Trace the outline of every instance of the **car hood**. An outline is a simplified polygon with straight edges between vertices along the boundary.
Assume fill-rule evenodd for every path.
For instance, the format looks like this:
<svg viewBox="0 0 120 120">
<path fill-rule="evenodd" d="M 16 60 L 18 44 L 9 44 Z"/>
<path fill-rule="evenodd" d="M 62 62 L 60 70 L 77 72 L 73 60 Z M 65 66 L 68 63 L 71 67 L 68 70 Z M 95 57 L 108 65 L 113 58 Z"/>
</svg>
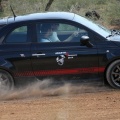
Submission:
<svg viewBox="0 0 120 120">
<path fill-rule="evenodd" d="M 120 35 L 116 35 L 112 36 L 108 38 L 107 39 L 111 41 L 119 41 L 120 43 Z"/>
<path fill-rule="evenodd" d="M 119 48 L 120 46 L 120 35 L 114 35 L 116 36 L 112 36 L 106 39 L 109 39 L 107 40 L 114 42 Z"/>
</svg>

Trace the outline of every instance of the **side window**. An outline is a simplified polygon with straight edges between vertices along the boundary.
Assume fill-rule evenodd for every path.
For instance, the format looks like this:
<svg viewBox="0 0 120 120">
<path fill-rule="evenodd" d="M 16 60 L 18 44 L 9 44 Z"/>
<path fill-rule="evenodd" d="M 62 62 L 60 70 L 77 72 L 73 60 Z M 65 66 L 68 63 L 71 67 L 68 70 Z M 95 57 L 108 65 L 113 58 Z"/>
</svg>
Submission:
<svg viewBox="0 0 120 120">
<path fill-rule="evenodd" d="M 27 42 L 27 33 L 28 29 L 27 31 L 27 26 L 23 26 L 16 28 L 10 32 L 7 36 L 5 40 L 6 43 L 23 43 Z"/>
<path fill-rule="evenodd" d="M 80 42 L 81 37 L 84 35 L 88 35 L 88 32 L 86 30 L 73 25 L 67 24 L 61 24 L 63 23 L 59 24 L 59 29 L 58 27 L 57 34 L 58 36 L 61 41 L 70 42 Z"/>
<path fill-rule="evenodd" d="M 88 32 L 84 29 L 77 27 L 77 26 L 66 23 L 59 22 L 56 22 L 52 23 L 40 23 L 39 25 L 39 22 L 36 26 L 37 34 L 37 41 L 40 42 L 80 42 L 81 37 L 84 35 L 88 35 Z"/>
<path fill-rule="evenodd" d="M 52 24 L 50 23 L 38 23 L 37 25 L 36 23 L 37 37 L 37 42 L 40 42 L 38 43 L 43 42 L 54 42 L 52 41 L 51 41 L 50 37 L 51 37 L 53 33 L 52 28 Z"/>
</svg>

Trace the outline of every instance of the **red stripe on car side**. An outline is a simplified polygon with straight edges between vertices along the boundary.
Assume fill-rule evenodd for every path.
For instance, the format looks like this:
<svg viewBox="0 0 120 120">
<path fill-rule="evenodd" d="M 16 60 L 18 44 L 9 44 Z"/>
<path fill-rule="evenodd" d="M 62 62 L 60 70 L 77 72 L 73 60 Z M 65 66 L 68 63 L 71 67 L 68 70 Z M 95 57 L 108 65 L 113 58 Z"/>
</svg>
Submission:
<svg viewBox="0 0 120 120">
<path fill-rule="evenodd" d="M 68 69 L 64 69 L 50 70 L 43 70 L 37 71 L 31 72 L 33 71 L 21 72 L 15 73 L 15 76 L 42 76 L 57 75 L 65 75 L 69 74 L 67 75 L 74 74 L 80 74 L 89 73 L 93 73 L 104 72 L 104 69 L 106 68 L 102 67 L 98 68 L 100 67 L 92 67 L 90 68 L 80 68 Z"/>
</svg>

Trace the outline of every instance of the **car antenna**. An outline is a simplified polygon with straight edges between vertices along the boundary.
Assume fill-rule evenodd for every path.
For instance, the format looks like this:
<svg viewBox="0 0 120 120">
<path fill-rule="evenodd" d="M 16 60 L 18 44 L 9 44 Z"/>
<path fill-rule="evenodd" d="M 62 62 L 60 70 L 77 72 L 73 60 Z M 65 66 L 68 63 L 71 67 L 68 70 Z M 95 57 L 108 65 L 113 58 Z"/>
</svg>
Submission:
<svg viewBox="0 0 120 120">
<path fill-rule="evenodd" d="M 14 21 L 16 17 L 16 16 L 14 11 L 11 5 L 10 6 L 10 7 L 14 17 Z"/>
</svg>

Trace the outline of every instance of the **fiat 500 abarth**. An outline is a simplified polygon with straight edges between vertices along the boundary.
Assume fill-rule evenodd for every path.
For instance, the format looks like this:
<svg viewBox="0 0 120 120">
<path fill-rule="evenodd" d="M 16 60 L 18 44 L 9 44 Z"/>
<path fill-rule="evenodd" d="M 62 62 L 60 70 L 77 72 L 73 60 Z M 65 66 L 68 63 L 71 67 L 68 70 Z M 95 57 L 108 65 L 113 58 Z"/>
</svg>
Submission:
<svg viewBox="0 0 120 120">
<path fill-rule="evenodd" d="M 23 77 L 47 77 L 51 76 L 52 77 L 79 76 L 80 79 L 85 79 L 102 78 L 102 80 L 107 81 L 112 87 L 116 88 L 120 88 L 120 33 L 117 31 L 112 31 L 81 16 L 77 15 L 73 13 L 65 12 L 48 12 L 46 13 L 35 13 L 27 15 L 6 18 L 0 19 L 0 87 L 11 88 L 17 84 L 18 78 Z M 24 83 L 26 80 L 24 78 Z"/>
</svg>

